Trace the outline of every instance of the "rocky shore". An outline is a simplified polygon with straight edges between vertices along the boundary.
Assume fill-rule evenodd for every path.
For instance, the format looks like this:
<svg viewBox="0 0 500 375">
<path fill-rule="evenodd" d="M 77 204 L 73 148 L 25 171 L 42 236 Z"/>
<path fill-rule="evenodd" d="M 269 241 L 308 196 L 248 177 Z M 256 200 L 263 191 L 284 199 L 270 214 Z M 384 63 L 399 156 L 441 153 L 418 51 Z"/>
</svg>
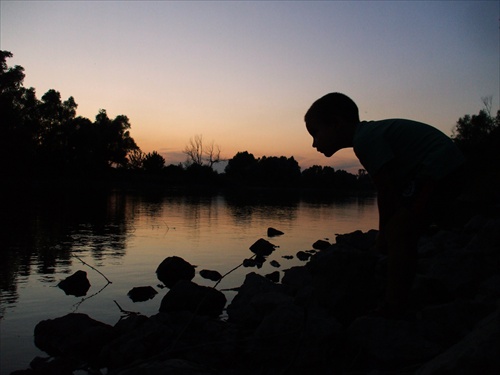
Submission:
<svg viewBox="0 0 500 375">
<path fill-rule="evenodd" d="M 158 314 L 148 317 L 130 312 L 114 326 L 99 322 L 84 314 L 71 314 L 55 319 L 40 322 L 35 329 L 35 344 L 50 357 L 33 359 L 30 369 L 17 371 L 12 374 L 71 374 L 79 368 L 79 373 L 119 375 L 166 374 L 192 375 L 315 374 L 455 374 L 500 374 L 500 217 L 478 215 L 459 229 L 435 231 L 424 236 L 419 243 L 418 273 L 413 286 L 411 308 L 407 315 L 399 319 L 388 319 L 367 314 L 377 303 L 383 292 L 386 258 L 371 250 L 377 231 L 357 232 L 337 236 L 335 245 L 321 241 L 314 243 L 317 253 L 307 252 L 309 259 L 304 265 L 284 270 L 277 279 L 253 272 L 248 273 L 236 296 L 227 307 L 224 294 L 216 289 L 198 286 L 191 281 L 193 273 L 185 266 L 178 280 L 172 280 L 172 268 L 156 271 L 160 280 L 168 280 L 170 288 L 163 298 Z M 263 261 L 271 248 L 254 249 L 253 262 Z M 169 277 L 160 276 L 164 270 Z M 213 281 L 219 276 L 211 274 Z"/>
</svg>

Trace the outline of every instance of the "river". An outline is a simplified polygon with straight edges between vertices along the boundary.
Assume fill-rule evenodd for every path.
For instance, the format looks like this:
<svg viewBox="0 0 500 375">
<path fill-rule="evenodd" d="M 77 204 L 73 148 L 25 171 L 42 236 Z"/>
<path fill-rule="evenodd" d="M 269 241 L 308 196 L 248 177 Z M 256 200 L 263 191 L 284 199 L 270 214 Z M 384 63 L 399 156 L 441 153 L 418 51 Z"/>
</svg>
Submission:
<svg viewBox="0 0 500 375">
<path fill-rule="evenodd" d="M 161 287 L 154 271 L 164 258 L 177 255 L 201 269 L 216 270 L 224 274 L 241 264 L 244 259 L 252 256 L 249 247 L 260 238 L 264 238 L 278 247 L 260 269 L 240 267 L 223 278 L 217 289 L 230 289 L 241 285 L 247 272 L 256 272 L 263 275 L 303 263 L 294 255 L 299 251 L 312 249 L 312 244 L 320 238 L 335 242 L 335 235 L 360 230 L 366 231 L 377 227 L 378 217 L 375 197 L 320 198 L 311 193 L 307 196 L 256 191 L 242 195 L 161 193 L 140 194 L 128 192 L 95 190 L 83 193 L 79 191 L 52 192 L 27 196 L 17 195 L 4 198 L 7 203 L 3 212 L 2 233 L 0 308 L 1 342 L 0 375 L 9 374 L 12 370 L 29 368 L 29 362 L 36 356 L 47 356 L 33 344 L 34 327 L 41 320 L 55 318 L 73 312 L 85 313 L 95 319 L 114 325 L 121 317 L 119 306 L 125 310 L 150 315 L 157 313 L 162 297 L 169 290 Z M 82 297 L 67 295 L 57 286 L 58 282 L 79 270 L 85 271 L 91 284 L 89 291 Z M 126 294 L 133 287 L 150 285 L 160 293 L 150 300 L 134 303 Z M 284 235 L 271 238 L 266 237 L 268 226 L 283 231 Z M 200 278 L 198 271 L 193 281 L 202 285 L 214 286 L 214 282 Z M 236 292 L 225 291 L 229 302 Z M 278 269 L 269 263 L 274 259 L 281 265 Z M 294 259 L 284 259 L 285 255 L 293 255 Z"/>
</svg>

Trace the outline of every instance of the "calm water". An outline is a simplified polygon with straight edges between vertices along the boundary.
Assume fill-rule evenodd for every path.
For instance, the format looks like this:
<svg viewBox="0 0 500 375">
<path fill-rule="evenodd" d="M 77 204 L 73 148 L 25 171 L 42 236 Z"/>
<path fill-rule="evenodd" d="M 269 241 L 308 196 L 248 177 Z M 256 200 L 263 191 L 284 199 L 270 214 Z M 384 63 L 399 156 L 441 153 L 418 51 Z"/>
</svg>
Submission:
<svg viewBox="0 0 500 375">
<path fill-rule="evenodd" d="M 317 239 L 335 240 L 335 234 L 376 228 L 378 219 L 375 198 L 353 198 L 338 200 L 307 199 L 294 196 L 252 194 L 244 199 L 218 195 L 203 196 L 165 195 L 156 194 L 142 195 L 116 192 L 100 193 L 67 191 L 63 193 L 46 193 L 35 196 L 4 197 L 7 201 L 3 215 L 2 230 L 0 310 L 1 320 L 1 374 L 8 374 L 13 370 L 27 368 L 35 355 L 47 356 L 33 345 L 34 326 L 41 320 L 59 317 L 71 312 L 85 313 L 95 319 L 114 325 L 121 315 L 115 301 L 124 309 L 150 315 L 155 314 L 167 289 L 159 289 L 155 269 L 165 257 L 178 255 L 200 269 L 212 269 L 224 274 L 252 255 L 249 248 L 258 238 L 265 238 L 279 247 L 268 259 L 261 269 L 241 267 L 224 278 L 217 288 L 228 289 L 241 285 L 247 273 L 254 271 L 264 275 L 277 270 L 268 263 L 275 258 L 281 265 L 278 271 L 303 263 L 296 259 L 286 260 L 282 256 L 295 255 L 299 250 L 310 250 Z M 79 270 L 85 270 L 92 286 L 85 297 L 68 296 L 56 286 L 58 282 Z M 159 293 L 155 298 L 146 302 L 133 303 L 126 295 L 132 287 L 152 285 Z M 270 239 L 266 235 L 268 226 L 286 232 L 283 236 Z M 193 281 L 203 285 L 213 286 L 213 282 L 202 279 L 198 274 Z M 104 277 L 89 266 L 101 271 L 112 283 L 108 285 Z M 236 292 L 225 292 L 229 302 Z"/>
</svg>

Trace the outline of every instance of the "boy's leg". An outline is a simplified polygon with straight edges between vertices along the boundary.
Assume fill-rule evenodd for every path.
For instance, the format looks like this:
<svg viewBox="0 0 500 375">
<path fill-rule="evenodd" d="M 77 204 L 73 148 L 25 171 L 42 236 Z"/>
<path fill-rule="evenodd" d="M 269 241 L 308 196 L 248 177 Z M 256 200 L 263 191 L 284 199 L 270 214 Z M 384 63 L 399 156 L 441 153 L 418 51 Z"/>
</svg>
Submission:
<svg viewBox="0 0 500 375">
<path fill-rule="evenodd" d="M 401 207 L 392 217 L 386 225 L 386 234 L 388 255 L 387 274 L 387 280 L 385 302 L 385 308 L 390 315 L 392 313 L 397 314 L 403 312 L 407 307 L 410 292 L 416 271 L 417 259 L 417 245 L 421 227 L 413 212 L 407 208 Z"/>
</svg>

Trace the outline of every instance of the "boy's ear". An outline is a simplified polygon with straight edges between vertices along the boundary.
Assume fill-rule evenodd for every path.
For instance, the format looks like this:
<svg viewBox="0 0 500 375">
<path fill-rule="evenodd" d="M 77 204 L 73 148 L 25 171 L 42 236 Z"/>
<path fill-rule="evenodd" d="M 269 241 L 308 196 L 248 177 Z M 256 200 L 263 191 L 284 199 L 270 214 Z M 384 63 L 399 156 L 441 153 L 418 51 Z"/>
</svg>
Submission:
<svg viewBox="0 0 500 375">
<path fill-rule="evenodd" d="M 344 121 L 341 117 L 337 116 L 336 115 L 333 121 L 333 128 L 334 126 L 335 130 L 339 130 L 343 128 L 344 126 Z"/>
</svg>

